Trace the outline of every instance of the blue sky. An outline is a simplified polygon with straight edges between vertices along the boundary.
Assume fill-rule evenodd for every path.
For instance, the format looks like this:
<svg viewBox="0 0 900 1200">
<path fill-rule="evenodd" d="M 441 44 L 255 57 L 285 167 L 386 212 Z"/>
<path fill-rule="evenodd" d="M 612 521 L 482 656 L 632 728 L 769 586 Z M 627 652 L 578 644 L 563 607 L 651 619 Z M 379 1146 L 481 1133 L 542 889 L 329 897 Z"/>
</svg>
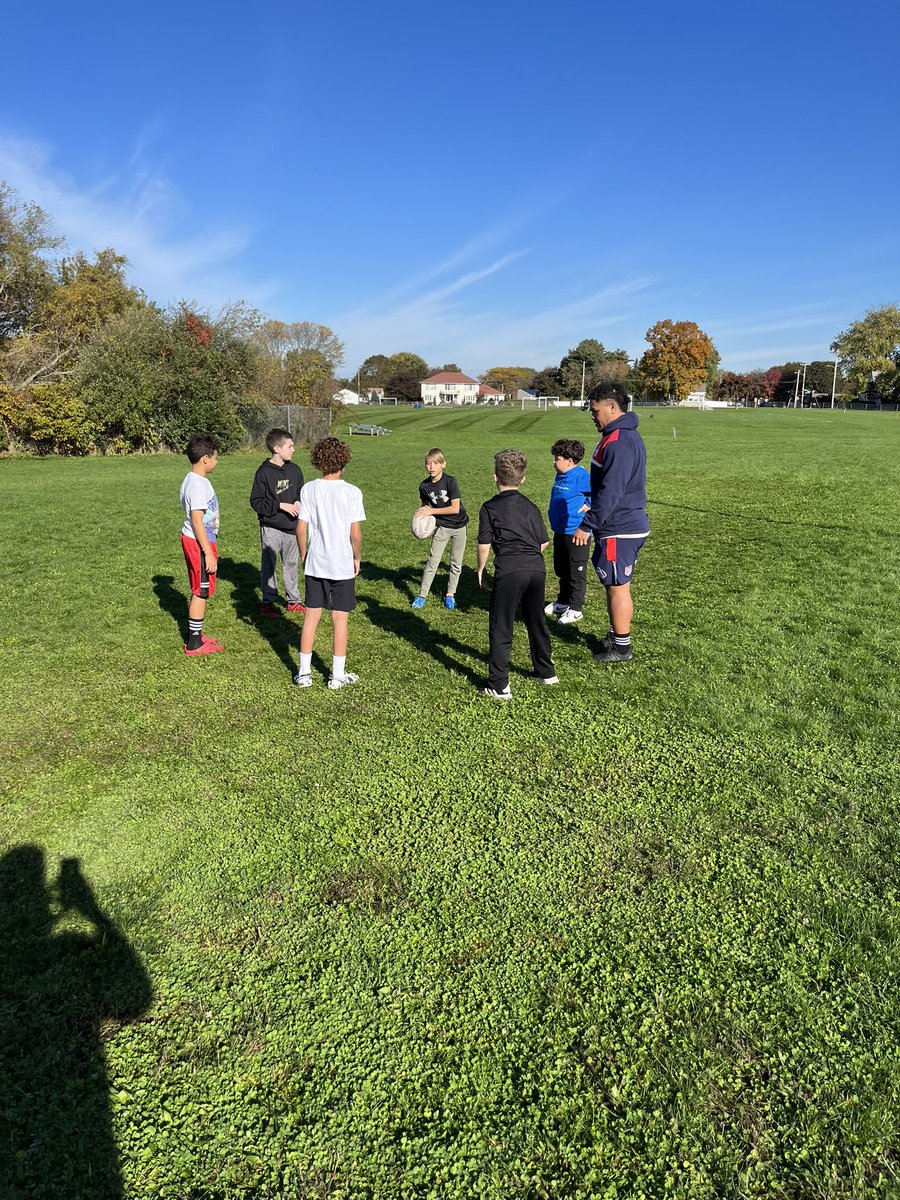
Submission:
<svg viewBox="0 0 900 1200">
<path fill-rule="evenodd" d="M 188 298 L 214 310 L 227 300 L 246 299 L 275 318 L 326 323 L 346 342 L 348 374 L 369 354 L 412 350 L 434 365 L 453 360 L 471 374 L 495 365 L 546 366 L 586 336 L 640 355 L 646 329 L 658 319 L 694 320 L 713 337 L 726 368 L 738 370 L 827 356 L 834 335 L 870 307 L 900 301 L 899 6 L 894 2 L 713 4 L 501 3 L 282 3 L 123 6 L 39 2 L 7 19 L 0 114 L 0 176 L 51 213 L 72 248 L 114 247 L 132 262 L 131 279 L 162 303 Z"/>
</svg>

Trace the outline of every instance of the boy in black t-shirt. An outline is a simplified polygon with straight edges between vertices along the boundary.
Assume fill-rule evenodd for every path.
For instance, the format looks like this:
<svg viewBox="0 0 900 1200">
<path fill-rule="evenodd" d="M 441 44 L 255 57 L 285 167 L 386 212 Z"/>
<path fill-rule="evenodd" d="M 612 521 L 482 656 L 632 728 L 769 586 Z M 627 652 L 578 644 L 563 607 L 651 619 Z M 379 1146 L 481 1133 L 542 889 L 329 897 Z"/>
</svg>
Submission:
<svg viewBox="0 0 900 1200">
<path fill-rule="evenodd" d="M 551 656 L 550 641 L 544 614 L 545 563 L 542 556 L 549 542 L 547 530 L 538 508 L 517 490 L 525 478 L 527 460 L 524 453 L 510 449 L 496 454 L 494 479 L 500 493 L 486 502 L 480 509 L 478 540 L 478 580 L 482 587 L 485 566 L 492 548 L 495 556 L 494 583 L 490 600 L 490 652 L 488 685 L 483 694 L 502 700 L 512 699 L 509 684 L 509 664 L 515 615 L 520 606 L 527 631 L 535 679 L 549 685 L 558 684 Z"/>
<path fill-rule="evenodd" d="M 457 480 L 444 472 L 446 461 L 441 449 L 433 448 L 427 452 L 425 462 L 428 477 L 418 486 L 422 505 L 414 514 L 418 516 L 433 515 L 436 519 L 436 528 L 418 592 L 412 603 L 413 609 L 421 609 L 425 605 L 430 588 L 447 543 L 450 542 L 450 563 L 446 597 L 443 604 L 450 610 L 456 609 L 455 595 L 462 567 L 467 535 L 468 515 L 463 505 Z"/>
</svg>

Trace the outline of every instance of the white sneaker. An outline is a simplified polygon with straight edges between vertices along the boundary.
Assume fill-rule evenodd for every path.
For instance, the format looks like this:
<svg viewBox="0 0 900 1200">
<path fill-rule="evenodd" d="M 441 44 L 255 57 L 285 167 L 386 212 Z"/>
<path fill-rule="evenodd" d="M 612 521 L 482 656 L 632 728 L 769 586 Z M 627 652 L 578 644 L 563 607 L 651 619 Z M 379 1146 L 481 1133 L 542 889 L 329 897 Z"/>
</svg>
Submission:
<svg viewBox="0 0 900 1200">
<path fill-rule="evenodd" d="M 302 674 L 298 673 L 293 678 L 293 684 L 300 688 L 307 688 L 312 686 L 313 682 L 313 678 L 311 674 Z"/>
<path fill-rule="evenodd" d="M 359 681 L 359 675 L 351 672 L 346 672 L 341 676 L 334 676 L 330 677 L 327 683 L 327 687 L 332 690 L 336 690 L 348 685 L 354 684 Z"/>
<path fill-rule="evenodd" d="M 567 611 L 568 606 L 557 602 L 553 602 L 546 605 L 544 611 L 545 615 L 550 616 L 554 615 L 558 616 Z"/>
<path fill-rule="evenodd" d="M 583 619 L 583 612 L 578 610 L 568 608 L 559 616 L 558 624 L 562 625 L 566 625 L 578 622 Z"/>
<path fill-rule="evenodd" d="M 558 676 L 554 675 L 549 677 L 543 677 L 536 675 L 532 675 L 531 679 L 536 682 L 549 686 L 557 685 L 559 682 Z"/>
<path fill-rule="evenodd" d="M 483 695 L 496 699 L 504 701 L 512 700 L 512 696 L 509 684 L 504 690 L 497 690 L 487 687 L 483 689 Z"/>
</svg>

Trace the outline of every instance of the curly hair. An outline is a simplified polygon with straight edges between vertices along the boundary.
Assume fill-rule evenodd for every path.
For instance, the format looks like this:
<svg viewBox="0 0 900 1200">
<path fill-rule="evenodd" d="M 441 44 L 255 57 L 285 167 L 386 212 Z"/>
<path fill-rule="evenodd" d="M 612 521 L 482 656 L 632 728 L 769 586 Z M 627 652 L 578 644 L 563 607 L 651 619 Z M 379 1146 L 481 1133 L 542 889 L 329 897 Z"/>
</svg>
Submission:
<svg viewBox="0 0 900 1200">
<path fill-rule="evenodd" d="M 551 453 L 554 458 L 559 457 L 571 460 L 572 462 L 577 463 L 583 459 L 585 452 L 585 448 L 583 444 L 577 440 L 567 439 L 559 439 L 551 447 Z"/>
<path fill-rule="evenodd" d="M 352 459 L 352 452 L 348 444 L 337 438 L 333 437 L 326 437 L 317 442 L 313 448 L 311 458 L 312 465 L 324 475 L 333 474 L 343 471 Z"/>
<path fill-rule="evenodd" d="M 525 477 L 527 466 L 527 458 L 523 451 L 508 449 L 495 454 L 495 474 L 499 485 L 510 487 L 516 487 L 520 485 Z"/>
</svg>

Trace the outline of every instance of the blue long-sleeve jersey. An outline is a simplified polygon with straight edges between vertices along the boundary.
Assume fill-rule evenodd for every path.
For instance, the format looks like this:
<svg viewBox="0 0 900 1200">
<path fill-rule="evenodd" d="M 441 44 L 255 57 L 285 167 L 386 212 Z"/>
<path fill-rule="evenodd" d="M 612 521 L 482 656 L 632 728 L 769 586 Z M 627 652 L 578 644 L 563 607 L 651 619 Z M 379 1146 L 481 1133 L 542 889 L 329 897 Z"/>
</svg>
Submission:
<svg viewBox="0 0 900 1200">
<path fill-rule="evenodd" d="M 584 514 L 580 528 L 599 538 L 614 536 L 647 536 L 650 527 L 646 509 L 646 448 L 637 430 L 638 420 L 634 413 L 626 413 L 605 427 L 592 458 L 590 476 L 591 490 L 590 511 Z"/>
</svg>

